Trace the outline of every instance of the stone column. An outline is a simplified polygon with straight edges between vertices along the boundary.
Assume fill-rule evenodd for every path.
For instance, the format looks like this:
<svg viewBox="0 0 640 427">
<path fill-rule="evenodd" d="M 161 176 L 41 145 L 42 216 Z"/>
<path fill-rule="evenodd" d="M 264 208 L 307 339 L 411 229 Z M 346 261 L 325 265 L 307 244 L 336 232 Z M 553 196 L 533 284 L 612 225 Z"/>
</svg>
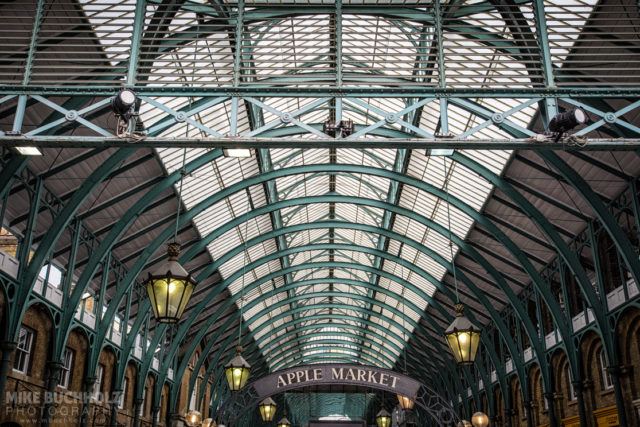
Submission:
<svg viewBox="0 0 640 427">
<path fill-rule="evenodd" d="M 0 399 L 0 409 L 2 409 L 4 401 L 4 388 L 5 388 L 9 370 L 9 366 L 13 353 L 17 346 L 17 342 L 11 341 L 0 341 L 0 353 L 1 351 L 0 360 L 0 394 L 3 398 Z"/>
</svg>

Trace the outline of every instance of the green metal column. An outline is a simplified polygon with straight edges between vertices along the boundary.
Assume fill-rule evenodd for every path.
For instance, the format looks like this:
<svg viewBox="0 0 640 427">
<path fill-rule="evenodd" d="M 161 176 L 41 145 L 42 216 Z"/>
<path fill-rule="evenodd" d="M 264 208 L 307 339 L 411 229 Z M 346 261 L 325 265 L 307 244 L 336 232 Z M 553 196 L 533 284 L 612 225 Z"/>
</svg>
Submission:
<svg viewBox="0 0 640 427">
<path fill-rule="evenodd" d="M 59 382 L 61 370 L 63 366 L 62 362 L 54 361 L 56 360 L 47 362 L 48 372 L 45 402 L 43 410 L 41 425 L 43 427 L 48 427 L 50 424 L 50 415 L 55 412 L 55 403 L 53 398 L 55 390 L 55 388 Z"/>
<path fill-rule="evenodd" d="M 31 72 L 36 50 L 37 41 L 43 16 L 44 0 L 39 0 L 37 6 L 36 13 L 29 49 L 28 56 L 26 61 L 22 84 L 26 86 L 30 81 Z M 18 99 L 13 125 L 12 131 L 19 134 L 22 133 L 22 127 L 27 101 L 27 95 L 20 95 Z"/>
<path fill-rule="evenodd" d="M 133 30 L 130 54 L 126 82 L 125 86 L 133 86 L 136 82 L 137 71 L 139 60 L 138 62 L 140 51 L 140 44 L 142 36 L 146 9 L 146 0 L 137 0 L 136 5 Z"/>
<path fill-rule="evenodd" d="M 139 427 L 140 423 L 140 411 L 144 402 L 144 399 L 140 397 L 136 396 L 134 400 L 134 414 L 133 427 Z"/>
<path fill-rule="evenodd" d="M 84 427 L 88 426 L 90 407 L 91 400 L 91 396 L 94 387 L 97 380 L 97 377 L 90 372 L 84 377 L 84 382 L 83 407 L 81 415 L 80 426 Z M 87 364 L 90 362 L 87 360 Z"/>
<path fill-rule="evenodd" d="M 588 425 L 587 416 L 584 398 L 584 386 L 583 382 L 581 378 L 576 379 L 572 377 L 572 384 L 574 388 L 577 397 L 578 411 L 580 423 L 581 426 Z"/>
<path fill-rule="evenodd" d="M 544 81 L 547 88 L 555 88 L 555 83 L 548 34 L 544 4 L 543 0 L 534 0 L 533 3 L 535 17 L 536 31 L 542 55 L 542 60 Z M 548 115 L 542 119 L 546 124 L 558 111 L 557 98 L 545 97 L 544 107 Z"/>
<path fill-rule="evenodd" d="M 14 351 L 17 346 L 17 342 L 13 341 L 2 341 L 0 344 L 1 357 L 0 362 L 0 393 L 4 395 L 3 391 L 6 384 L 8 373 L 10 361 L 12 357 Z M 2 409 L 6 399 L 0 399 L 0 409 Z"/>
</svg>

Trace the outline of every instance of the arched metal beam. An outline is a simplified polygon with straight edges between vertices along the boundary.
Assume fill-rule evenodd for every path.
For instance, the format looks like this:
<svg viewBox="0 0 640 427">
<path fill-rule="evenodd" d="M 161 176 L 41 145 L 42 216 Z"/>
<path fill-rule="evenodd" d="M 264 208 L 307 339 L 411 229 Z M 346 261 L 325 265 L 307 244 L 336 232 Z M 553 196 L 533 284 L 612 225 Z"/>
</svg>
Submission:
<svg viewBox="0 0 640 427">
<path fill-rule="evenodd" d="M 268 179 L 266 177 L 262 177 L 264 181 L 265 180 Z"/>
<path fill-rule="evenodd" d="M 290 169 L 280 170 L 275 172 L 275 173 L 267 175 L 262 175 L 258 177 L 254 177 L 250 178 L 243 183 L 245 187 L 251 185 L 253 185 L 259 182 L 263 182 L 269 179 L 272 179 L 276 177 L 275 175 L 283 176 L 286 174 L 294 174 L 295 167 Z M 371 174 L 372 171 L 370 167 L 366 170 L 362 167 L 350 165 L 317 165 L 323 168 L 332 167 L 338 171 L 343 170 L 345 167 L 352 171 L 362 173 L 362 172 Z M 303 168 L 299 168 L 297 173 L 301 173 L 303 172 L 308 173 L 310 167 L 312 168 L 314 166 L 306 166 Z M 155 250 L 160 243 L 156 241 L 157 242 L 155 246 L 151 246 L 147 249 L 148 251 Z M 196 214 L 194 213 L 191 215 L 187 214 L 183 219 L 185 222 L 187 218 L 190 220 Z M 233 193 L 233 187 L 224 190 L 229 194 Z M 374 171 L 374 174 L 380 173 L 381 174 L 388 174 L 388 171 L 384 172 L 385 171 Z M 221 199 L 226 196 L 223 194 L 218 194 L 214 196 Z M 405 180 L 406 183 L 407 177 L 398 177 L 398 180 Z M 397 178 L 392 174 L 387 177 L 393 178 Z M 209 205 L 214 202 L 208 202 Z M 168 233 L 164 234 L 168 237 Z M 204 209 L 204 206 L 201 208 Z M 139 260 L 142 261 L 142 258 Z M 419 183 L 422 185 L 423 183 Z M 452 198 L 452 202 L 454 201 Z"/>
<path fill-rule="evenodd" d="M 111 229 L 109 233 L 91 255 L 89 261 L 85 266 L 77 282 L 76 286 L 70 295 L 66 297 L 68 307 L 76 307 L 79 303 L 82 296 L 87 289 L 97 271 L 109 254 L 113 245 L 123 236 L 126 231 L 138 218 L 149 204 L 179 181 L 182 175 L 179 170 L 177 170 L 166 177 L 145 194 L 131 206 Z M 185 165 L 185 172 L 189 174 L 206 165 L 222 155 L 222 150 L 216 149 L 207 152 Z M 107 331 L 113 320 L 120 302 L 117 306 L 111 309 L 111 301 L 107 311 L 100 321 L 96 329 L 99 331 L 97 343 L 101 349 Z M 75 310 L 64 314 L 61 324 L 68 331 L 73 321 Z M 97 359 L 91 359 L 88 365 L 89 372 L 94 372 L 97 367 Z M 144 316 L 146 312 L 138 310 Z M 126 292 L 121 292 L 122 298 Z"/>
<path fill-rule="evenodd" d="M 23 270 L 20 278 L 21 288 L 16 298 L 15 309 L 11 314 L 9 321 L 10 340 L 14 341 L 17 337 L 18 330 L 27 306 L 26 302 L 34 285 L 40 270 L 53 250 L 58 239 L 69 224 L 82 204 L 107 176 L 136 151 L 132 148 L 124 148 L 117 151 L 106 159 L 74 192 L 72 196 L 61 211 L 56 217 L 38 246 L 27 268 Z M 51 357 L 58 357 L 60 352 L 58 347 Z"/>
</svg>

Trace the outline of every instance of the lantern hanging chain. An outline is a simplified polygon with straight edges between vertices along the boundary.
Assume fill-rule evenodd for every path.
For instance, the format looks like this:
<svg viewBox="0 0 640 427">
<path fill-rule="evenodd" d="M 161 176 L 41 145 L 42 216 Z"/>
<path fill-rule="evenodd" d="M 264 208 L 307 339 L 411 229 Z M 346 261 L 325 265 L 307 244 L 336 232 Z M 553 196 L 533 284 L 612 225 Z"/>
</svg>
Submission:
<svg viewBox="0 0 640 427">
<path fill-rule="evenodd" d="M 407 338 L 405 332 L 406 332 L 405 317 L 405 296 L 404 294 L 405 290 L 403 285 L 403 287 L 401 296 L 402 300 L 402 323 L 403 329 L 404 351 L 404 372 L 407 373 L 407 349 L 408 345 Z M 401 257 L 402 245 L 399 252 L 400 262 L 401 260 L 400 268 L 401 268 L 400 272 L 402 281 L 404 282 L 404 278 L 403 273 L 404 273 L 403 266 L 403 260 Z"/>
<path fill-rule="evenodd" d="M 443 189 L 445 192 L 445 198 L 447 209 L 447 215 L 449 239 L 449 243 L 451 262 L 455 291 L 456 304 L 460 303 L 459 298 L 455 264 L 454 259 L 453 246 L 451 224 L 451 218 L 449 196 L 448 188 L 450 182 L 450 178 L 448 177 L 446 156 L 443 156 L 444 176 L 444 184 Z M 451 167 L 450 171 L 453 169 Z"/>
<path fill-rule="evenodd" d="M 248 252 L 247 242 L 246 242 L 248 234 L 248 217 L 250 209 L 250 204 L 247 200 L 247 207 L 246 211 L 247 219 L 245 222 L 245 231 L 243 241 L 244 250 L 243 253 L 243 260 L 242 283 L 241 289 L 240 320 L 240 325 L 238 333 L 238 346 L 240 346 L 241 342 L 242 323 L 243 319 L 244 299 L 245 276 L 246 272 L 246 267 Z"/>
<path fill-rule="evenodd" d="M 180 181 L 178 195 L 178 207 L 177 211 L 176 224 L 174 236 L 174 243 L 178 242 L 177 241 L 177 237 L 179 226 L 180 212 L 182 207 L 181 196 L 182 191 L 183 187 L 183 183 L 184 177 L 186 173 L 185 165 L 186 161 L 187 148 L 185 147 L 183 151 L 182 168 L 181 166 L 180 172 L 181 178 L 180 176 Z"/>
</svg>

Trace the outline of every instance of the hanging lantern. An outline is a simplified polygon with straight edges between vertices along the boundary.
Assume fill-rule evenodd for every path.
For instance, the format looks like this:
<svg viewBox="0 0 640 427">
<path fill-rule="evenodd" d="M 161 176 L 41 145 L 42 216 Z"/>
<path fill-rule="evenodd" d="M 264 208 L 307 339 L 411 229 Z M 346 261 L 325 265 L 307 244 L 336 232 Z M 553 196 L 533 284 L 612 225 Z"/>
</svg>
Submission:
<svg viewBox="0 0 640 427">
<path fill-rule="evenodd" d="M 471 421 L 474 427 L 485 427 L 489 425 L 489 419 L 487 415 L 485 413 L 481 412 L 475 412 L 472 417 L 472 421 Z"/>
<path fill-rule="evenodd" d="M 473 427 L 471 423 L 470 422 L 466 420 L 463 420 L 457 424 L 457 427 Z"/>
<path fill-rule="evenodd" d="M 211 418 L 207 418 L 202 421 L 201 427 L 216 427 L 216 425 L 215 421 Z"/>
<path fill-rule="evenodd" d="M 174 242 L 168 245 L 167 252 L 170 258 L 158 268 L 154 274 L 150 274 L 145 283 L 146 288 L 156 320 L 161 323 L 177 323 L 181 317 L 196 285 L 187 271 L 178 263 L 177 258 L 180 253 L 180 245 Z"/>
<path fill-rule="evenodd" d="M 415 404 L 415 400 L 416 396 L 412 399 L 406 396 L 399 394 L 397 394 L 398 401 L 403 410 L 412 410 Z"/>
<path fill-rule="evenodd" d="M 376 416 L 376 422 L 378 427 L 390 427 L 391 425 L 391 416 L 389 412 L 387 412 L 383 407 L 378 413 Z"/>
<path fill-rule="evenodd" d="M 274 419 L 277 405 L 275 403 L 271 398 L 267 398 L 258 405 L 259 410 L 263 421 L 268 422 L 266 421 L 271 421 Z"/>
<path fill-rule="evenodd" d="M 195 410 L 192 410 L 186 414 L 185 418 L 185 422 L 187 426 L 192 427 L 199 426 L 201 422 L 201 413 Z"/>
<path fill-rule="evenodd" d="M 285 416 L 278 422 L 277 427 L 291 427 L 291 423 L 289 421 Z"/>
<path fill-rule="evenodd" d="M 247 381 L 251 370 L 251 367 L 241 355 L 242 350 L 242 346 L 238 345 L 236 348 L 236 356 L 224 367 L 227 380 L 231 391 L 238 391 L 243 388 Z"/>
<path fill-rule="evenodd" d="M 472 365 L 475 359 L 477 350 L 480 341 L 481 331 L 474 325 L 463 315 L 464 305 L 459 303 L 455 305 L 456 317 L 450 326 L 446 330 L 444 334 L 447 342 L 459 365 Z"/>
<path fill-rule="evenodd" d="M 412 397 L 414 398 L 410 398 L 406 396 L 399 394 L 397 394 L 397 398 L 400 405 L 403 410 L 412 410 L 415 404 L 415 399 L 417 398 L 417 394 Z M 408 376 L 408 372 L 405 370 L 403 373 L 406 376 Z M 406 364 L 406 353 L 405 355 L 405 366 Z M 406 369 L 406 365 L 405 368 Z"/>
</svg>

